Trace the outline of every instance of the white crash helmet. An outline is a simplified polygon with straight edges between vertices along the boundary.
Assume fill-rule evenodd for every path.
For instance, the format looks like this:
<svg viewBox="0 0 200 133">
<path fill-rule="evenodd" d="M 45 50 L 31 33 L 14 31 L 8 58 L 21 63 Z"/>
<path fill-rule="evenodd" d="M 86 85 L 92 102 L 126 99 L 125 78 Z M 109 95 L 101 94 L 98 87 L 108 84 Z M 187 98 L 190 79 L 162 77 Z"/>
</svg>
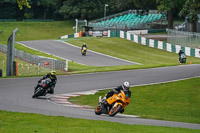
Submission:
<svg viewBox="0 0 200 133">
<path fill-rule="evenodd" d="M 122 86 L 122 87 L 124 91 L 128 91 L 130 87 L 129 82 L 125 81 Z"/>
</svg>

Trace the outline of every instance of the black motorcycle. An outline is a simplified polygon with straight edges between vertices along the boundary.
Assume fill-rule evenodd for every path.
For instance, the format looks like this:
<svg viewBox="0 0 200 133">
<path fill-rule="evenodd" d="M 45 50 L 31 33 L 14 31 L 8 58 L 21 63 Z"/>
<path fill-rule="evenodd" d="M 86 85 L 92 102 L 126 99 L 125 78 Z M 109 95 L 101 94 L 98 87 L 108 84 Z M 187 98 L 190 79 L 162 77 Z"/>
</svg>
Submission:
<svg viewBox="0 0 200 133">
<path fill-rule="evenodd" d="M 179 62 L 182 63 L 186 63 L 186 56 L 183 52 L 180 56 L 180 58 Z"/>
<path fill-rule="evenodd" d="M 51 88 L 51 79 L 49 78 L 47 78 L 43 80 L 39 83 L 38 82 L 39 86 L 40 87 L 37 87 L 34 91 L 34 96 L 33 94 L 32 98 L 36 98 L 40 96 L 44 96 L 48 93 Z"/>
</svg>

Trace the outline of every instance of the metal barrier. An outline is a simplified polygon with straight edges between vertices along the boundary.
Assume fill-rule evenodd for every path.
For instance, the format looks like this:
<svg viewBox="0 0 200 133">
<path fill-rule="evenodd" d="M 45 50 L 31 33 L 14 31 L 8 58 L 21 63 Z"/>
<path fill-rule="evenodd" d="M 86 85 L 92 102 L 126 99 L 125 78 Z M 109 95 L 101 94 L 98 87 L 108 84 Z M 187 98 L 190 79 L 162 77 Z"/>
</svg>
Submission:
<svg viewBox="0 0 200 133">
<path fill-rule="evenodd" d="M 167 29 L 168 39 L 167 37 L 167 42 L 172 44 L 179 45 L 183 46 L 184 47 L 199 48 L 200 44 L 200 33 L 189 32 L 179 31 L 175 30 Z"/>
<path fill-rule="evenodd" d="M 28 75 L 32 73 L 32 72 L 30 71 L 34 71 L 33 73 L 37 73 L 35 74 L 40 75 L 41 73 L 48 72 L 51 70 L 55 70 L 68 71 L 68 61 L 62 60 L 58 60 L 41 56 L 32 55 L 22 51 L 15 49 L 15 57 L 17 57 L 17 58 L 27 62 L 26 65 L 20 64 L 18 64 L 18 69 L 21 73 L 21 75 Z M 7 46 L 5 45 L 0 44 L 0 51 L 4 53 L 8 52 L 7 51 Z"/>
</svg>

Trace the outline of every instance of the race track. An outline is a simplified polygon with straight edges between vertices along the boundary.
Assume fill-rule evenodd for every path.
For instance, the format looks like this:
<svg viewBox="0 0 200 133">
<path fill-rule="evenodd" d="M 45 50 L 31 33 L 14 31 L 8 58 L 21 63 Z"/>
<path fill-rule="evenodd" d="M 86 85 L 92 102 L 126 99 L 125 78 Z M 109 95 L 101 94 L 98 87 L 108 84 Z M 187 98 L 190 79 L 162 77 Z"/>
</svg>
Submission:
<svg viewBox="0 0 200 133">
<path fill-rule="evenodd" d="M 31 48 L 44 52 L 60 57 L 64 59 L 70 60 L 78 63 L 81 64 L 92 66 L 110 66 L 127 65 L 131 65 L 140 64 L 138 63 L 137 63 L 121 59 L 114 57 L 109 56 L 99 53 L 89 50 L 87 50 L 87 54 L 86 56 L 82 56 L 81 53 L 81 48 L 64 42 L 51 40 L 40 40 L 36 41 L 22 41 L 17 43 L 19 43 L 30 48 Z"/>
<path fill-rule="evenodd" d="M 98 116 L 94 114 L 94 110 L 83 109 L 64 106 L 59 105 L 51 103 L 46 99 L 32 99 L 31 97 L 33 94 L 33 88 L 37 82 L 40 77 L 34 77 L 32 78 L 24 78 L 4 79 L 0 79 L 0 110 L 16 111 L 21 112 L 37 113 L 41 114 L 59 116 L 64 116 L 69 117 L 89 119 L 96 120 L 101 120 L 131 124 L 151 125 L 158 126 L 180 127 L 187 128 L 196 129 L 200 129 L 200 124 L 194 124 L 178 122 L 145 119 L 139 118 L 130 117 L 130 116 L 117 115 L 114 117 L 109 117 L 105 115 Z M 200 76 L 200 65 L 194 65 L 184 65 L 171 67 L 167 67 L 148 69 L 133 70 L 125 71 L 107 72 L 87 74 L 83 74 L 63 76 L 58 76 L 58 80 L 55 91 L 55 94 L 75 93 L 77 92 L 93 90 L 97 89 L 110 88 L 117 86 L 123 83 L 124 80 L 129 81 L 132 86 L 157 83 L 161 82 L 165 82 L 182 79 Z"/>
</svg>

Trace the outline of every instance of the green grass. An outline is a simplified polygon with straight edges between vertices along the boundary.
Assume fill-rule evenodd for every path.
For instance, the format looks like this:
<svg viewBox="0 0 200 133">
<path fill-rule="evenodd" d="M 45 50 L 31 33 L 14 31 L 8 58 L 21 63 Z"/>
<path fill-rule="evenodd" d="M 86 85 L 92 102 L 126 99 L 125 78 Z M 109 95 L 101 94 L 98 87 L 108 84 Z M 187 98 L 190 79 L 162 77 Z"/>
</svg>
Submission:
<svg viewBox="0 0 200 133">
<path fill-rule="evenodd" d="M 140 67 L 143 67 L 143 65 L 151 67 L 160 66 L 162 66 L 179 65 L 178 60 L 178 56 L 176 53 L 166 52 L 166 51 L 153 48 L 151 48 L 147 46 L 140 45 L 131 41 L 119 38 L 100 38 L 96 37 L 91 38 L 87 37 L 86 38 L 76 39 L 71 40 L 73 39 L 65 40 L 68 42 L 75 45 L 80 46 L 85 42 L 89 49 L 102 53 L 130 61 L 141 63 Z M 194 63 L 200 63 L 200 59 L 199 58 L 191 57 L 187 57 L 187 63 L 188 65 L 191 60 Z M 134 68 L 134 67 L 138 67 L 136 64 L 135 66 L 131 66 Z"/>
<path fill-rule="evenodd" d="M 180 133 L 197 133 L 200 131 L 198 130 L 180 128 L 164 127 L 154 126 L 132 125 L 118 123 L 103 121 L 88 120 L 73 118 L 67 118 L 60 116 L 48 116 L 36 114 L 24 113 L 17 113 L 4 111 L 0 111 L 0 133 L 54 133 L 65 133 L 69 132 L 69 133 L 73 132 L 78 133 L 101 133 L 105 132 L 110 133 L 119 133 L 123 132 L 130 133 Z"/>
<path fill-rule="evenodd" d="M 86 73 L 97 72 L 112 71 L 125 70 L 136 69 L 147 68 L 160 67 L 171 66 L 180 65 L 178 62 L 178 58 L 177 54 L 164 51 L 137 44 L 130 41 L 118 38 L 97 38 L 91 37 L 93 38 L 85 37 L 87 38 L 73 39 L 69 39 L 68 42 L 78 46 L 82 46 L 83 42 L 87 42 L 86 43 L 89 49 L 102 53 L 110 55 L 116 57 L 131 61 L 141 63 L 141 65 L 137 65 L 117 66 L 112 66 L 100 67 L 81 65 L 74 62 L 69 61 L 69 70 L 68 74 L 77 73 Z M 63 60 L 59 58 L 51 55 L 50 55 L 37 51 L 30 49 L 18 44 L 16 44 L 16 48 L 24 51 L 31 54 L 35 55 L 48 57 Z M 187 63 L 188 65 L 191 60 L 193 64 L 198 64 L 200 63 L 200 59 L 199 58 L 191 57 L 187 57 Z"/>
<path fill-rule="evenodd" d="M 178 58 L 177 54 L 164 51 L 137 44 L 127 40 L 118 38 L 112 38 L 85 37 L 76 39 L 72 38 L 68 39 L 66 41 L 75 45 L 80 46 L 85 42 L 89 49 L 106 54 L 117 57 L 127 60 L 140 63 L 143 65 L 116 66 L 97 67 L 81 65 L 74 62 L 69 62 L 69 73 L 83 73 L 96 72 L 111 71 L 124 70 L 137 69 L 146 68 L 159 67 L 179 65 Z M 74 19 L 69 21 L 65 21 L 45 22 L 0 22 L 0 29 L 4 31 L 0 36 L 0 42 L 6 44 L 8 37 L 17 26 L 19 29 L 16 36 L 16 41 L 33 40 L 56 39 L 63 35 L 70 34 L 74 32 L 72 28 L 74 25 Z M 51 55 L 50 55 L 37 51 L 28 48 L 18 44 L 16 44 L 16 48 L 18 49 L 34 55 L 42 56 L 63 60 L 59 58 Z M 192 57 L 187 57 L 187 65 L 191 60 L 193 64 L 195 63 L 200 64 L 200 59 Z"/>
<path fill-rule="evenodd" d="M 131 89 L 133 93 L 131 104 L 126 109 L 125 113 L 130 114 L 138 115 L 145 118 L 161 119 L 196 123 L 200 123 L 199 114 L 199 95 L 199 78 L 194 81 L 181 82 L 179 85 L 164 84 L 152 86 L 135 87 Z M 190 132 L 199 132 L 199 130 L 195 130 L 174 128 L 128 125 L 108 122 L 100 121 L 94 121 L 70 118 L 47 116 L 32 114 L 15 113 L 0 111 L 0 132 L 12 132 L 36 132 L 34 131 L 43 132 L 110 132 L 138 132 L 142 133 L 145 132 L 153 133 L 157 132 L 162 133 L 181 132 L 179 133 Z M 176 54 L 139 45 L 130 41 L 118 38 L 90 38 L 73 39 L 69 39 L 67 41 L 80 47 L 85 42 L 89 49 L 128 60 L 143 64 L 144 65 L 139 65 L 107 67 L 96 67 L 81 65 L 73 62 L 69 62 L 69 71 L 73 73 L 93 72 L 134 69 L 145 68 L 179 65 L 177 60 L 178 58 Z M 35 40 L 58 39 L 60 36 L 73 33 L 74 20 L 69 21 L 43 22 L 0 22 L 0 30 L 4 30 L 0 37 L 0 43 L 6 44 L 9 36 L 16 27 L 20 29 L 19 30 L 16 35 L 16 41 Z M 94 95 L 79 97 L 77 98 L 83 98 L 85 103 L 79 103 L 82 104 L 88 104 L 95 107 L 97 104 L 98 95 L 103 95 L 108 91 L 102 91 Z M 58 59 L 59 58 L 26 48 L 20 45 L 16 44 L 16 48 L 35 55 L 45 56 Z M 192 57 L 188 57 L 187 62 L 191 61 L 194 63 L 200 63 L 200 59 Z M 0 53 L 0 59 L 5 58 L 4 54 Z M 0 68 L 2 65 L 2 59 L 0 62 Z M 90 100 L 91 97 L 96 100 Z M 177 90 L 181 87 L 181 91 Z M 90 102 L 94 101 L 94 103 Z"/>
<path fill-rule="evenodd" d="M 142 117 L 142 118 L 157 119 L 173 121 L 187 122 L 192 123 L 200 123 L 200 88 L 199 84 L 200 82 L 200 78 L 194 78 L 192 79 L 184 80 L 175 82 L 152 85 L 133 87 L 130 90 L 132 91 L 131 104 L 126 107 L 124 112 L 125 114 L 136 115 Z M 84 105 L 88 105 L 95 108 L 97 106 L 98 102 L 98 97 L 100 96 L 104 96 L 108 91 L 109 90 L 105 90 L 103 91 L 98 92 L 94 95 L 88 95 L 77 97 L 72 97 L 70 98 L 71 102 L 78 104 Z"/>
<path fill-rule="evenodd" d="M 67 21 L 63 21 L 45 22 L 0 22 L 0 31 L 4 31 L 2 32 L 4 33 L 0 34 L 0 43 L 2 43 L 7 44 L 7 40 L 8 38 L 15 28 L 17 28 L 19 29 L 17 33 L 16 34 L 16 41 L 35 40 L 40 40 L 53 39 L 57 39 L 61 36 L 74 33 L 74 29 L 72 28 L 75 24 L 75 21 L 73 20 L 69 20 Z"/>
<path fill-rule="evenodd" d="M 43 76 L 45 74 L 50 72 L 51 70 L 52 69 L 41 67 L 40 66 L 40 70 L 38 74 L 38 66 L 31 63 L 26 62 L 17 58 L 15 58 L 15 61 L 17 61 L 18 67 L 18 77 L 33 76 Z M 7 58 L 5 53 L 0 52 L 0 69 L 4 70 L 3 71 L 3 75 L 1 76 L 5 77 L 6 75 L 6 63 L 7 59 L 6 61 Z M 67 72 L 62 71 L 58 70 L 57 69 L 57 74 L 67 74 Z M 4 65 L 3 63 L 4 60 Z M 72 64 L 74 64 L 73 62 Z"/>
</svg>

